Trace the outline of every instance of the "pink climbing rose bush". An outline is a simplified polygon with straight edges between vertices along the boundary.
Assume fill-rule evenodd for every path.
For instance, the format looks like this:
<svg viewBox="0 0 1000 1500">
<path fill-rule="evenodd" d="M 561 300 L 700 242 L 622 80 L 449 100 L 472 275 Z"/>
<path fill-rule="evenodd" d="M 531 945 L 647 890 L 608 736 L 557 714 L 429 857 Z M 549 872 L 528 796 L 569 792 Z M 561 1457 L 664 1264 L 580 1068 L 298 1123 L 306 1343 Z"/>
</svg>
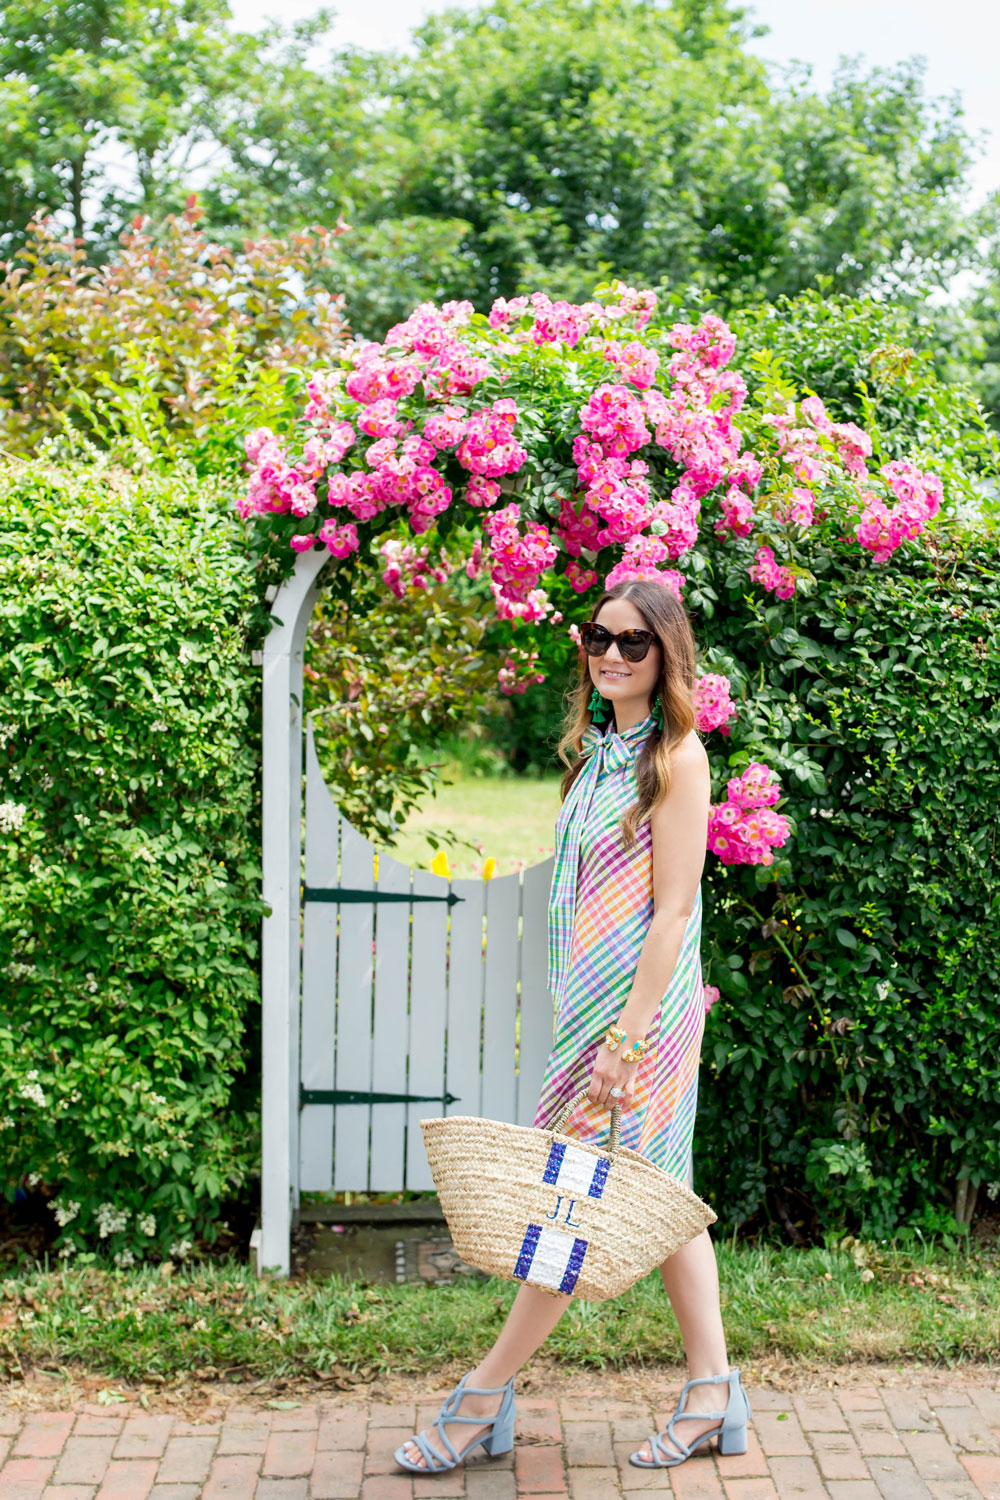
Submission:
<svg viewBox="0 0 1000 1500">
<path fill-rule="evenodd" d="M 731 327 L 711 312 L 696 322 L 658 322 L 656 294 L 615 281 L 579 305 L 538 294 L 496 300 L 485 316 L 466 301 L 423 304 L 379 341 L 346 344 L 333 366 L 311 373 L 299 421 L 286 434 L 259 427 L 244 439 L 249 471 L 239 513 L 291 554 L 324 547 L 339 560 L 378 545 L 386 587 L 400 597 L 463 566 L 470 579 L 486 578 L 496 616 L 517 626 L 563 621 L 549 593 L 557 576 L 580 598 L 632 576 L 657 580 L 695 610 L 705 605 L 705 574 L 722 569 L 765 608 L 794 607 L 795 594 L 818 587 L 813 561 L 834 549 L 859 549 L 879 567 L 902 548 L 917 544 L 943 505 L 942 481 L 912 457 L 873 463 L 874 437 L 853 422 L 837 422 L 816 394 L 796 395 L 781 379 L 756 369 L 752 402 Z M 772 810 L 780 792 L 767 767 L 753 761 L 712 812 L 710 845 L 725 863 L 768 864 L 788 833 L 788 821 Z M 727 736 L 737 711 L 727 677 L 711 672 L 700 678 L 695 701 L 699 731 Z M 512 652 L 497 675 L 501 692 L 519 692 L 540 676 L 530 654 Z M 416 549 L 413 539 L 432 531 L 453 553 Z"/>
<path fill-rule="evenodd" d="M 299 424 L 287 435 L 259 428 L 244 440 L 251 473 L 238 507 L 245 518 L 274 529 L 294 552 L 323 546 L 342 559 L 392 524 L 412 534 L 461 532 L 488 545 L 490 589 L 499 618 L 540 621 L 552 615 L 545 577 L 561 573 L 579 594 L 629 575 L 657 578 L 681 596 L 698 549 L 722 545 L 741 561 L 748 584 L 783 602 L 816 582 L 808 558 L 820 541 L 865 548 L 878 563 L 918 538 L 942 506 L 942 482 L 912 460 L 898 459 L 872 468 L 873 438 L 854 423 L 833 421 L 818 395 L 796 400 L 777 387 L 751 407 L 732 332 L 723 319 L 708 313 L 697 323 L 656 324 L 656 294 L 614 282 L 590 302 L 574 305 L 539 294 L 496 301 L 485 318 L 466 301 L 421 305 L 382 341 L 349 343 L 335 366 L 311 375 Z"/>
<path fill-rule="evenodd" d="M 708 848 L 725 864 L 772 864 L 773 849 L 785 843 L 791 831 L 788 820 L 772 808 L 782 795 L 772 769 L 761 762 L 751 762 L 740 776 L 728 779 L 726 801 L 712 807 L 709 823 Z"/>
</svg>

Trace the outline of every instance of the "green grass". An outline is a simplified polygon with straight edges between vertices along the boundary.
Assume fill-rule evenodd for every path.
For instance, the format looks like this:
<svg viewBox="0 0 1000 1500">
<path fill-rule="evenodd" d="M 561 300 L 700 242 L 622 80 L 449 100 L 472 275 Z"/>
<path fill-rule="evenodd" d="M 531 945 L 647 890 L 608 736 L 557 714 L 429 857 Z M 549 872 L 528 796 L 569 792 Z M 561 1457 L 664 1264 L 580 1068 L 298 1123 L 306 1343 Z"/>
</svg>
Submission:
<svg viewBox="0 0 1000 1500">
<path fill-rule="evenodd" d="M 298 1281 L 256 1280 L 247 1266 L 234 1262 L 177 1269 L 23 1271 L 0 1282 L 0 1366 L 15 1374 L 19 1363 L 80 1366 L 115 1379 L 168 1380 L 180 1375 L 248 1379 L 335 1375 L 338 1371 L 421 1373 L 449 1363 L 474 1361 L 495 1338 L 517 1287 L 500 1280 L 432 1287 L 376 1285 L 337 1278 Z M 862 1361 L 997 1362 L 1000 1349 L 1000 1262 L 996 1246 L 967 1246 L 950 1253 L 923 1246 L 915 1252 L 846 1242 L 847 1248 L 801 1250 L 717 1245 L 730 1356 L 736 1362 L 781 1356 L 812 1364 Z M 567 1367 L 596 1368 L 679 1362 L 681 1342 L 657 1272 L 617 1300 L 603 1304 L 573 1302 L 544 1349 Z"/>
<path fill-rule="evenodd" d="M 429 868 L 435 851 L 426 838 L 427 831 L 435 833 L 447 851 L 451 872 L 457 879 L 480 876 L 485 858 L 496 858 L 498 876 L 544 861 L 553 851 L 555 821 L 560 805 L 558 775 L 535 778 L 471 774 L 452 764 L 446 773 L 453 784 L 441 787 L 435 797 L 429 798 L 406 820 L 396 846 L 389 852 L 397 859 L 420 868 Z"/>
</svg>

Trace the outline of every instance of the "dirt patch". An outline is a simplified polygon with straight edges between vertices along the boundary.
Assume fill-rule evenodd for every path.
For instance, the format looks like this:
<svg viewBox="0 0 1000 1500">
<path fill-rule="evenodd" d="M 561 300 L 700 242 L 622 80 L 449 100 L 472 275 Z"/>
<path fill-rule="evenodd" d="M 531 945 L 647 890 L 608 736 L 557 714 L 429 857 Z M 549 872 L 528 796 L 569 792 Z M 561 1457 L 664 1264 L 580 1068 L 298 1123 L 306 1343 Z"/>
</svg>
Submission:
<svg viewBox="0 0 1000 1500">
<path fill-rule="evenodd" d="M 467 1368 L 456 1363 L 422 1375 L 379 1376 L 370 1382 L 319 1381 L 302 1378 L 241 1383 L 183 1378 L 164 1384 L 119 1382 L 67 1366 L 60 1371 L 38 1368 L 26 1371 L 24 1381 L 9 1382 L 0 1388 L 0 1412 L 26 1413 L 38 1410 L 97 1410 L 109 1416 L 139 1410 L 172 1414 L 185 1421 L 210 1423 L 221 1420 L 233 1405 L 258 1409 L 288 1409 L 290 1405 L 367 1400 L 396 1403 L 431 1398 L 450 1390 Z M 1000 1365 L 970 1364 L 953 1365 L 861 1363 L 833 1366 L 778 1357 L 742 1365 L 745 1384 L 798 1394 L 829 1389 L 846 1390 L 872 1384 L 880 1388 L 919 1385 L 925 1389 L 983 1386 L 1000 1390 Z M 651 1365 L 616 1371 L 571 1371 L 554 1360 L 536 1356 L 518 1377 L 517 1392 L 527 1398 L 601 1397 L 619 1401 L 661 1401 L 666 1392 L 676 1392 L 686 1375 L 681 1366 Z"/>
</svg>

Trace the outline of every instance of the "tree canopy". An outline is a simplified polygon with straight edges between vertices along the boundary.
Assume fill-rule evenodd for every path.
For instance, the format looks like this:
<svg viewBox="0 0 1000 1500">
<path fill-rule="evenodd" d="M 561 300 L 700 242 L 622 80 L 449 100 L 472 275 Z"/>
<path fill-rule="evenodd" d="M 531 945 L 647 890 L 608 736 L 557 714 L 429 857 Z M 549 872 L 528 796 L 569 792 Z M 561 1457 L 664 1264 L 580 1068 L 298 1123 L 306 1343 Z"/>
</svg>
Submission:
<svg viewBox="0 0 1000 1500">
<path fill-rule="evenodd" d="M 117 235 L 137 212 L 160 218 L 197 190 L 213 236 L 236 247 L 245 237 L 350 221 L 336 274 L 354 330 L 375 338 L 422 299 L 471 298 L 477 305 L 532 289 L 579 300 L 612 275 L 642 285 L 702 287 L 730 309 L 822 284 L 839 293 L 873 293 L 920 306 L 965 267 L 987 266 L 983 235 L 964 207 L 964 184 L 975 149 L 957 100 L 929 97 L 919 59 L 869 71 L 848 60 L 824 93 L 804 68 L 770 70 L 747 45 L 761 29 L 729 0 L 563 0 L 490 0 L 472 10 L 446 10 L 416 29 L 412 50 L 397 54 L 332 47 L 332 12 L 286 26 L 273 22 L 255 35 L 235 30 L 226 0 L 161 0 L 152 8 L 127 0 L 27 0 L 4 10 L 0 41 L 0 180 L 5 248 L 17 251 L 38 208 L 60 215 L 96 262 L 116 253 Z"/>
</svg>

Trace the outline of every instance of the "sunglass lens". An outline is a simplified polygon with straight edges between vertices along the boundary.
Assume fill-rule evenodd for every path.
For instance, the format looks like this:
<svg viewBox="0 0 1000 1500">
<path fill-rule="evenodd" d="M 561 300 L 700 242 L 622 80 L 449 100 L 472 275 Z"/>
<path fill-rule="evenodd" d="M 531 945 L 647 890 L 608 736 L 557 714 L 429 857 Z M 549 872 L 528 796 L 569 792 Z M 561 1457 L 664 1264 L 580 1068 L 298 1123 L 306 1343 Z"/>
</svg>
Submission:
<svg viewBox="0 0 1000 1500">
<path fill-rule="evenodd" d="M 619 638 L 620 649 L 624 658 L 629 661 L 636 662 L 643 660 L 648 652 L 651 642 L 651 638 L 648 632 L 636 631 L 632 632 L 623 632 Z"/>
<path fill-rule="evenodd" d="M 607 650 L 612 638 L 609 632 L 603 627 L 586 624 L 581 627 L 581 639 L 587 653 L 591 655 L 603 655 Z"/>
</svg>

